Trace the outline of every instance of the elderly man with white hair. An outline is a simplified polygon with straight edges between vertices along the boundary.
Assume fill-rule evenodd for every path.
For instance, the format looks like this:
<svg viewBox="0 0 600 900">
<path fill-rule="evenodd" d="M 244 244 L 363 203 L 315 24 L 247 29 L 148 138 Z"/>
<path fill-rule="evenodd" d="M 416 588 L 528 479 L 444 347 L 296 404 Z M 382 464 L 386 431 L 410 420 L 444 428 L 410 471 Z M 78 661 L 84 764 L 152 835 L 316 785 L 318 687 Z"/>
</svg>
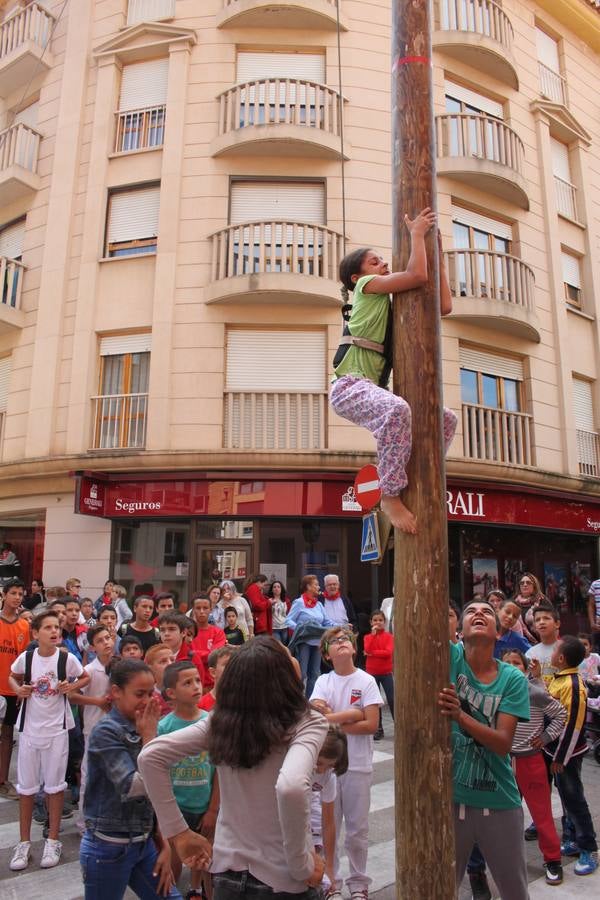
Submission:
<svg viewBox="0 0 600 900">
<path fill-rule="evenodd" d="M 338 576 L 334 574 L 329 574 L 324 577 L 324 592 L 321 598 L 324 605 L 326 616 L 337 625 L 344 626 L 350 626 L 353 631 L 358 631 L 358 626 L 357 617 L 352 603 L 349 599 L 342 596 L 340 590 L 340 581 Z"/>
</svg>

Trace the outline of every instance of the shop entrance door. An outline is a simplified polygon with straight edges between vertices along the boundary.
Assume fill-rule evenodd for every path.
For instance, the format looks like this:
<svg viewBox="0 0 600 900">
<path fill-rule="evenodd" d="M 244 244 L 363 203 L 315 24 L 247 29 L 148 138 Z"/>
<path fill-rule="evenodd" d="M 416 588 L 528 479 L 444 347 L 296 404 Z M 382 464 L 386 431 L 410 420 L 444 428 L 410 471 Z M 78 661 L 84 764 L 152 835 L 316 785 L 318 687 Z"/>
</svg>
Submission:
<svg viewBox="0 0 600 900">
<path fill-rule="evenodd" d="M 244 583 L 251 571 L 251 547 L 247 545 L 233 545 L 229 544 L 199 545 L 197 552 L 197 572 L 199 576 L 198 580 L 202 590 L 208 589 L 212 584 L 216 584 L 225 579 L 233 580 L 239 592 L 243 590 Z"/>
</svg>

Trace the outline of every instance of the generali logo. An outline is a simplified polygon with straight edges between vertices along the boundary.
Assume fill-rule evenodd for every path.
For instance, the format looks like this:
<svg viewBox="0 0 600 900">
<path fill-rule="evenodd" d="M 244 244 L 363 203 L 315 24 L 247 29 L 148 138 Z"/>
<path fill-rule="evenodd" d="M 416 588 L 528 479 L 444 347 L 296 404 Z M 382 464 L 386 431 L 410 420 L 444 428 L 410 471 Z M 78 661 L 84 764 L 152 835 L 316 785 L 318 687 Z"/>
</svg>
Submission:
<svg viewBox="0 0 600 900">
<path fill-rule="evenodd" d="M 96 511 L 103 509 L 103 498 L 98 496 L 100 492 L 100 486 L 96 483 L 91 483 L 88 492 L 88 496 L 83 497 L 83 505 L 89 509 Z"/>
</svg>

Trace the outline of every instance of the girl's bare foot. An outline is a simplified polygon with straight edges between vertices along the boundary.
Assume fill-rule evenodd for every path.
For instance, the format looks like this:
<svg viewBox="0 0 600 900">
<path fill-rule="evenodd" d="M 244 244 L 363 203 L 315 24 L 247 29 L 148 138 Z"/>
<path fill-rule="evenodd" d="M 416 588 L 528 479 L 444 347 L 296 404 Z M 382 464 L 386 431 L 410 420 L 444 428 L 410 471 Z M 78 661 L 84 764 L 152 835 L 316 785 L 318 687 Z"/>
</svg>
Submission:
<svg viewBox="0 0 600 900">
<path fill-rule="evenodd" d="M 416 519 L 412 512 L 405 506 L 400 497 L 396 496 L 383 495 L 381 501 L 381 507 L 383 511 L 389 518 L 393 526 L 408 534 L 417 534 L 417 526 Z"/>
</svg>

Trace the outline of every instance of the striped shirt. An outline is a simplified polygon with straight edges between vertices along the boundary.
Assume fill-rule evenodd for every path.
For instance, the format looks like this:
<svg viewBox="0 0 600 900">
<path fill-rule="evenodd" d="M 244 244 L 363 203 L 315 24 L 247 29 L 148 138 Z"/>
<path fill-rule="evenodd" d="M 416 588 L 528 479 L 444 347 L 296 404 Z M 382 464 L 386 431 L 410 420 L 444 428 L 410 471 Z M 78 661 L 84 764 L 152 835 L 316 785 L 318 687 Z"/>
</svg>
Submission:
<svg viewBox="0 0 600 900">
<path fill-rule="evenodd" d="M 532 755 L 540 751 L 531 746 L 531 741 L 541 736 L 544 746 L 559 738 L 563 731 L 567 718 L 567 711 L 559 701 L 550 695 L 541 679 L 529 679 L 528 684 L 530 703 L 530 720 L 517 723 L 512 745 L 511 754 L 515 756 L 523 756 Z"/>
<path fill-rule="evenodd" d="M 595 614 L 596 622 L 600 624 L 600 579 L 598 579 L 593 581 L 590 585 L 588 592 L 588 597 L 593 597 L 595 606 Z"/>
<path fill-rule="evenodd" d="M 546 748 L 545 752 L 552 757 L 554 762 L 567 765 L 572 756 L 579 756 L 587 752 L 588 747 L 584 736 L 587 702 L 587 693 L 582 679 L 577 668 L 567 668 L 556 674 L 550 683 L 548 690 L 553 697 L 560 701 L 567 711 L 567 720 L 561 736 Z"/>
</svg>

